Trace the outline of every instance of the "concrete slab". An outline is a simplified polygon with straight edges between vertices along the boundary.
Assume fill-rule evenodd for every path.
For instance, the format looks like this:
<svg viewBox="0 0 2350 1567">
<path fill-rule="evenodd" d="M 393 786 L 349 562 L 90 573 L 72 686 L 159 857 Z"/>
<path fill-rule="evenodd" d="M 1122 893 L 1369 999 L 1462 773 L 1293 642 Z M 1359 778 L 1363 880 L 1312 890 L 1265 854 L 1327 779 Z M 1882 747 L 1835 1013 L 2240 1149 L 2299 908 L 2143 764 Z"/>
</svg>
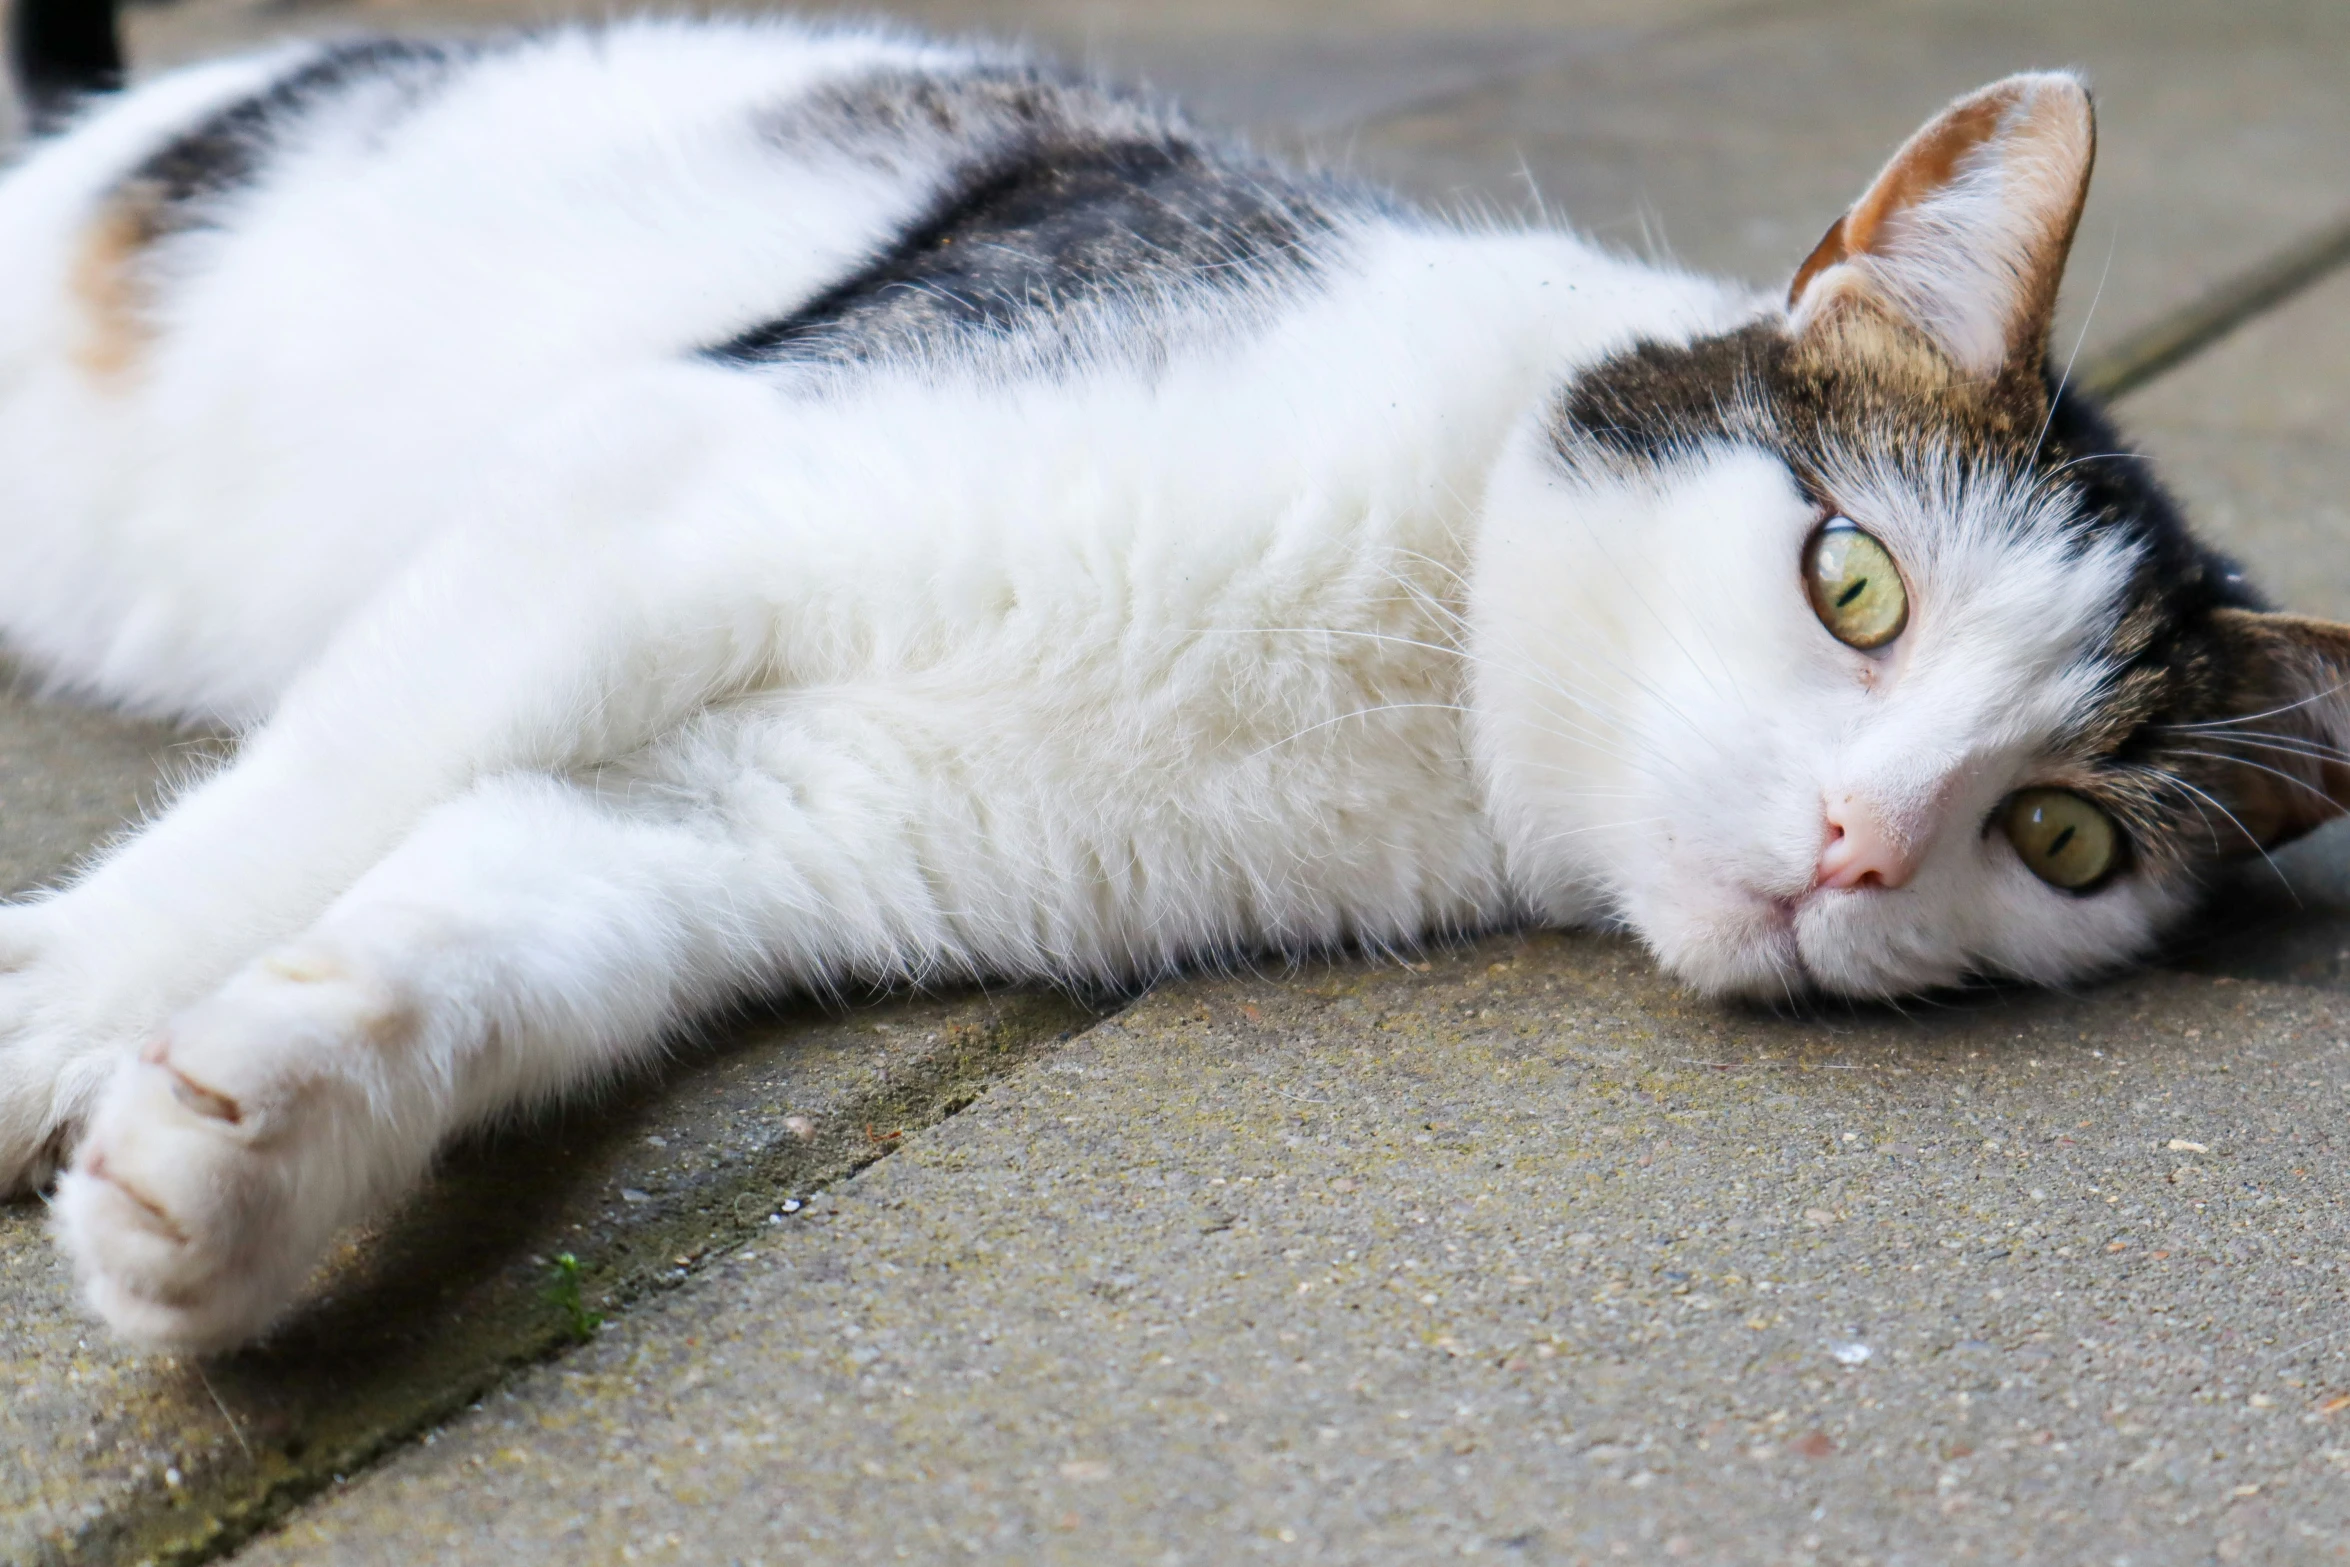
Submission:
<svg viewBox="0 0 2350 1567">
<path fill-rule="evenodd" d="M 0 1208 L 0 1542 L 0 1561 L 25 1560 L 34 1535 L 91 1526 L 103 1517 L 113 1498 L 91 1479 L 116 1444 L 140 1455 L 181 1451 L 218 1419 L 212 1407 L 191 1384 L 161 1396 L 125 1396 L 159 1381 L 154 1372 L 99 1338 L 71 1309 L 68 1271 L 40 1231 L 38 1205 Z M 155 802 L 172 773 L 200 764 L 210 747 L 177 731 L 34 697 L 15 672 L 0 668 L 0 889 L 17 893 L 53 880 L 96 843 L 113 834 Z"/>
<path fill-rule="evenodd" d="M 2199 360 L 2127 401 L 2124 414 L 2131 431 L 2148 445 L 2195 518 L 2218 541 L 2240 554 L 2274 599 L 2299 611 L 2350 619 L 2350 457 L 2350 273 L 2341 273 L 2276 312 L 2246 325 Z"/>
<path fill-rule="evenodd" d="M 582 1324 L 675 1283 L 712 1251 L 760 1231 L 796 1195 L 838 1180 L 964 1103 L 1011 1062 L 1091 1019 L 1086 1008 L 1059 996 L 899 1000 L 823 1017 L 803 1008 L 729 1030 L 724 1050 L 687 1050 L 679 1071 L 462 1153 L 430 1193 L 374 1233 L 352 1236 L 317 1284 L 314 1305 L 264 1350 L 201 1366 L 143 1358 L 110 1341 L 85 1318 L 35 1202 L 0 1206 L 0 1564 L 205 1555 L 225 1548 L 398 1440 L 453 1414 L 508 1370 L 572 1343 Z M 220 740 L 36 698 L 0 682 L 0 886 L 14 892 L 45 883 L 163 797 L 171 781 L 218 756 Z M 551 1259 L 569 1253 L 577 1271 L 557 1273 Z"/>
<path fill-rule="evenodd" d="M 461 1153 L 424 1196 L 372 1232 L 350 1236 L 314 1285 L 310 1305 L 262 1348 L 198 1365 L 136 1356 L 109 1341 L 78 1312 L 65 1267 L 39 1230 L 37 1207 L 0 1215 L 0 1563 L 205 1557 L 227 1547 L 400 1440 L 458 1412 L 505 1373 L 593 1335 L 597 1321 L 682 1280 L 709 1255 L 780 1226 L 801 1195 L 842 1179 L 967 1102 L 1012 1063 L 1092 1020 L 1064 997 L 1018 995 L 894 1002 L 822 1017 L 804 1010 L 731 1031 L 724 1050 L 691 1052 L 657 1087 L 647 1082 Z"/>
<path fill-rule="evenodd" d="M 1414 1562 L 1478 1553 L 1509 1561 L 1827 1562 L 2337 1560 L 2350 1552 L 2350 1308 L 2342 1269 L 2350 1001 L 2307 989 L 2149 975 L 2084 998 L 2008 994 L 1919 1014 L 1770 1019 L 1690 1004 L 1628 946 L 1600 937 L 1497 940 L 1413 970 L 1340 967 L 1174 987 L 1026 1070 L 792 1224 L 248 1549 L 239 1562 L 685 1561 Z"/>
<path fill-rule="evenodd" d="M 1067 997 L 1014 995 L 895 1001 L 823 1017 L 803 1008 L 728 1029 L 725 1049 L 686 1050 L 678 1071 L 462 1153 L 427 1196 L 371 1234 L 353 1236 L 319 1281 L 313 1306 L 265 1350 L 200 1367 L 140 1357 L 111 1342 L 84 1317 L 36 1202 L 0 1205 L 0 1563 L 142 1558 L 159 1551 L 216 1552 L 399 1439 L 457 1411 L 508 1369 L 569 1344 L 579 1323 L 675 1283 L 705 1255 L 761 1229 L 787 1199 L 839 1179 L 968 1101 L 985 1081 L 1093 1015 Z M 35 697 L 0 669 L 0 890 L 21 891 L 52 880 L 167 794 L 170 781 L 213 762 L 222 740 Z M 578 1272 L 558 1277 L 550 1259 L 574 1256 Z"/>
<path fill-rule="evenodd" d="M 1537 937 L 1437 963 L 1426 977 L 1360 970 L 1187 987 L 1153 998 L 840 1191 L 834 1208 L 733 1262 L 556 1370 L 528 1379 L 247 1554 L 252 1560 L 1413 1560 L 1480 1551 L 1519 1560 L 2334 1559 L 2349 1551 L 2338 1426 L 2350 1407 L 2340 1188 L 2329 1159 L 2345 1085 L 2337 979 L 2344 901 L 2340 834 L 2284 858 L 2305 906 L 2280 943 L 2273 900 L 2242 889 L 2180 975 L 2151 975 L 2087 998 L 2002 997 L 1959 1014 L 1767 1021 L 1692 1008 L 1602 939 Z M 1788 90 L 1759 99 L 1752 147 L 1686 149 L 1668 122 L 1676 105 L 1720 102 L 1697 78 L 1634 72 L 1681 48 L 1727 77 L 1755 38 L 1712 37 L 1611 60 L 1590 84 L 1661 106 L 1627 133 L 1634 171 L 1718 154 L 1736 196 L 1783 205 L 1832 143 L 1850 171 L 1819 187 L 1830 213 L 1916 113 L 1914 72 L 1857 105 L 1888 123 L 1827 120 L 1792 138 L 1794 172 L 1766 160 L 1787 114 L 1852 115 L 1855 102 Z M 2234 429 L 2169 416 L 2152 393 L 2144 419 L 2196 498 L 2226 487 L 2226 469 L 2196 466 L 2236 436 L 2271 427 L 2249 389 L 2280 344 L 2190 370 L 2172 384 L 2186 407 L 2247 407 Z M 2257 247 L 2203 207 L 2186 254 L 2174 245 L 2107 293 L 2144 305 L 2188 294 Z M 2171 56 L 2163 154 L 2149 156 L 2138 219 L 2173 199 L 2151 175 L 2214 131 L 2180 118 L 2192 48 Z M 1366 132 L 1366 161 L 1390 138 L 1433 186 L 1446 168 L 1442 125 L 1480 100 Z M 2271 490 L 2281 516 L 2333 491 L 2313 430 L 2302 490 Z M 2221 519 L 2255 556 L 2293 548 L 2291 526 Z M 2321 346 L 2281 378 L 2323 407 L 2331 356 Z M 1603 166 L 1617 148 L 1590 122 L 1555 145 Z M 1935 62 L 1955 89 L 2017 61 Z M 1733 221 L 1696 245 L 1779 241 Z M 1898 37 L 1830 40 L 1847 64 Z M 2305 200 L 2262 209 L 2279 239 Z M 2249 211 L 2275 192 L 2212 191 Z M 1493 167 L 1493 136 L 1457 156 Z"/>
<path fill-rule="evenodd" d="M 1361 5 L 1309 0 L 1262 5 L 1212 0 L 1149 7 L 1089 0 L 916 0 L 880 8 L 825 0 L 788 6 L 754 0 L 749 5 L 689 5 L 688 10 L 786 9 L 804 16 L 887 17 L 951 36 L 976 33 L 1028 42 L 1062 59 L 1177 93 L 1203 116 L 1288 136 L 1299 130 L 1341 127 L 1427 99 L 1468 91 L 1595 48 L 1620 48 L 1665 32 L 1751 11 L 1751 0 L 1492 0 L 1455 6 L 1400 0 Z M 596 10 L 572 0 L 184 0 L 131 14 L 133 55 L 149 69 L 292 31 L 475 29 L 563 19 Z"/>
<path fill-rule="evenodd" d="M 272 1352 L 204 1369 L 134 1362 L 87 1335 L 30 1209 L 0 1215 L 0 1561 L 208 1557 L 562 1343 L 584 1312 L 616 1325 L 250 1551 L 255 1560 L 629 1559 L 944 1557 L 1409 1560 L 1471 1548 L 1518 1559 L 1958 1560 L 2107 1546 L 2137 1563 L 2339 1554 L 2349 1389 L 2339 1166 L 2350 854 L 2337 836 L 2285 857 L 2303 910 L 2247 889 L 2189 964 L 2084 998 L 2000 997 L 1953 1015 L 1773 1021 L 1690 1008 L 1616 943 L 1533 937 L 1408 971 L 1344 969 L 1182 988 L 1035 1067 L 930 1137 L 911 1136 L 1075 1021 L 1051 1001 L 942 1003 L 768 1031 L 608 1107 L 467 1155 L 435 1192 L 322 1283 L 328 1302 Z M 1690 259 L 1765 279 L 1783 274 L 1891 144 L 1943 96 L 2022 63 L 2088 62 L 2105 88 L 2106 160 L 2075 283 L 2117 237 L 2091 345 L 2327 214 L 2350 173 L 2337 75 L 2346 21 L 2331 8 L 1985 4 L 1189 3 L 1163 8 L 923 0 L 932 23 L 1006 25 L 1316 144 L 1422 191 L 1515 200 L 1519 156 L 1574 215 L 1630 244 L 1647 209 Z M 2134 405 L 2186 492 L 2304 605 L 2350 604 L 2323 527 L 2340 494 L 2337 293 Z M 129 814 L 176 743 L 167 733 L 56 709 L 0 706 L 0 879 L 37 881 Z M 503 20 L 507 0 L 288 7 L 276 0 L 193 0 L 137 13 L 148 60 L 295 25 Z M 781 1225 L 774 1198 L 842 1177 L 885 1145 L 912 1148 Z M 548 1299 L 561 1249 L 585 1265 L 569 1302 Z M 781 1115 L 828 1129 L 803 1149 Z"/>
<path fill-rule="evenodd" d="M 217 753 L 217 742 L 157 724 L 139 722 L 65 702 L 39 699 L 5 662 L 0 662 L 0 894 L 14 894 L 54 881 L 94 844 L 106 839 L 160 801 L 169 781 L 207 766 Z"/>
</svg>

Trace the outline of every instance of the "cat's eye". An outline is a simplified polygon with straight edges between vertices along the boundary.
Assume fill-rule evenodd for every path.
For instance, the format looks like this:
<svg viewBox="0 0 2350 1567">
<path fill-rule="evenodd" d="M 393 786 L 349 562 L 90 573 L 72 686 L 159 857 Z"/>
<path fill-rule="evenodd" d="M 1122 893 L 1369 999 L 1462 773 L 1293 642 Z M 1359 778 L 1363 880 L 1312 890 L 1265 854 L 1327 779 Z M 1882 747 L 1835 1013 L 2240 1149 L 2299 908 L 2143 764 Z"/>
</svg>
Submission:
<svg viewBox="0 0 2350 1567">
<path fill-rule="evenodd" d="M 2008 801 L 2001 815 L 2001 827 L 2026 867 L 2047 884 L 2069 892 L 2085 892 L 2096 888 L 2119 867 L 2124 853 L 2124 839 L 2109 814 L 2083 796 L 2064 789 L 2034 788 L 2020 791 Z"/>
<path fill-rule="evenodd" d="M 1892 556 L 1878 540 L 1844 517 L 1832 518 L 1813 533 L 1805 551 L 1804 571 L 1807 590 L 1819 620 L 1836 639 L 1859 650 L 1878 649 L 1893 640 L 1905 628 L 1908 611 L 1906 588 Z"/>
</svg>

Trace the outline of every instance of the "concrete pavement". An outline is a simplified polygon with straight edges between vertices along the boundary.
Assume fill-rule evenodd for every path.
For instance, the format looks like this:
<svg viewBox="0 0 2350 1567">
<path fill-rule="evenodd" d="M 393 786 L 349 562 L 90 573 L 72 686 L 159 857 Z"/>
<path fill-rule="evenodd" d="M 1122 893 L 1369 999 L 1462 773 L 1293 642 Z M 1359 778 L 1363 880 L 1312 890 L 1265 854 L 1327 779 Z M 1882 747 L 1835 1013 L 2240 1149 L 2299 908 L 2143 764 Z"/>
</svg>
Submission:
<svg viewBox="0 0 2350 1567">
<path fill-rule="evenodd" d="M 251 1563 L 553 1561 L 1419 1562 L 1470 1554 L 1531 1563 L 2334 1560 L 2350 1520 L 2341 1231 L 2350 998 L 2293 987 L 2148 975 L 2080 999 L 2013 995 L 1923 1014 L 1769 1020 L 1690 1003 L 1620 941 L 1543 935 L 1493 941 L 1415 969 L 1342 967 L 1170 988 L 1001 1083 L 975 1106 L 563 1364 L 532 1375 L 238 1558 Z"/>
<path fill-rule="evenodd" d="M 2170 968 L 2071 997 L 2003 995 L 1918 1012 L 1773 1019 L 1690 1003 L 1622 942 L 1588 935 L 1503 938 L 1411 968 L 1353 963 L 1170 986 L 1106 1024 L 1048 997 L 898 1002 L 831 1020 L 787 1016 L 695 1056 L 668 1081 L 465 1155 L 435 1192 L 342 1260 L 326 1305 L 269 1350 L 196 1368 L 127 1357 L 82 1326 L 33 1209 L 0 1215 L 0 1561 L 219 1558 L 286 1561 L 1424 1560 L 1443 1553 L 1558 1562 L 2332 1561 L 2350 1551 L 2350 1332 L 2339 1130 L 2350 1081 L 2350 856 L 2329 833 L 2244 884 Z M 2100 88 L 2104 151 L 2065 313 L 2089 356 L 2350 203 L 2350 15 L 2320 5 L 1726 4 L 926 3 L 904 9 L 934 25 L 1002 27 L 1171 87 L 1263 136 L 1447 200 L 1516 206 L 1533 190 L 1597 232 L 1765 280 L 1783 276 L 1899 137 L 1948 94 L 2021 65 L 2085 64 Z M 2297 608 L 2349 614 L 2347 283 L 2337 280 L 2247 328 L 2123 407 L 2199 514 Z M 17 884 L 51 872 L 149 791 L 172 737 L 46 704 L 0 708 L 0 866 Z M 137 13 L 142 59 L 164 59 L 286 24 L 492 22 L 521 12 L 491 0 L 287 7 L 193 0 Z"/>
</svg>

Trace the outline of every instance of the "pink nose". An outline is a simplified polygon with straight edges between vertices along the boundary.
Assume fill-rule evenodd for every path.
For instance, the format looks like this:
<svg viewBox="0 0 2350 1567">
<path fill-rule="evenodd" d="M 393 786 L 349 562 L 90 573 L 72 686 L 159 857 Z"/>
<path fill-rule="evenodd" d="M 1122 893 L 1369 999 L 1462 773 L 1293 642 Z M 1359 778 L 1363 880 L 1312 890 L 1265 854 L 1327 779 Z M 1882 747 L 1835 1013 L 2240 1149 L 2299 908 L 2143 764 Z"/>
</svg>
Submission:
<svg viewBox="0 0 2350 1567">
<path fill-rule="evenodd" d="M 1874 887 L 1893 889 L 1907 885 L 1917 870 L 1918 852 L 1894 837 L 1876 811 L 1854 795 L 1834 795 L 1823 801 L 1824 839 L 1816 870 L 1815 887 L 1839 889 Z"/>
</svg>

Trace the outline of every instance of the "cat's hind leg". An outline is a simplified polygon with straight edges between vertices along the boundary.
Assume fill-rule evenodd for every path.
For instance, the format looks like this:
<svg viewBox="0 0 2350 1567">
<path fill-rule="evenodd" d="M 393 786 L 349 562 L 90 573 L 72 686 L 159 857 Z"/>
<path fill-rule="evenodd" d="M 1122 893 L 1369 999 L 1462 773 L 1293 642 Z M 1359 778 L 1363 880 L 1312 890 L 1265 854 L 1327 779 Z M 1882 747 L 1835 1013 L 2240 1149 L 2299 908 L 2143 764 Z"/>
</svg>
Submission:
<svg viewBox="0 0 2350 1567">
<path fill-rule="evenodd" d="M 827 762 L 832 810 L 756 766 L 687 788 L 638 775 L 626 787 L 525 773 L 489 779 L 435 813 L 306 932 L 248 964 L 211 997 L 178 1013 L 143 1055 L 117 1070 L 57 1200 L 59 1224 L 95 1307 L 125 1335 L 156 1346 L 203 1351 L 256 1335 L 290 1302 L 337 1229 L 375 1213 L 418 1182 L 451 1133 L 644 1061 L 692 1015 L 759 988 L 844 974 L 906 972 L 953 961 L 948 918 L 932 905 L 888 777 L 838 757 Z"/>
</svg>

